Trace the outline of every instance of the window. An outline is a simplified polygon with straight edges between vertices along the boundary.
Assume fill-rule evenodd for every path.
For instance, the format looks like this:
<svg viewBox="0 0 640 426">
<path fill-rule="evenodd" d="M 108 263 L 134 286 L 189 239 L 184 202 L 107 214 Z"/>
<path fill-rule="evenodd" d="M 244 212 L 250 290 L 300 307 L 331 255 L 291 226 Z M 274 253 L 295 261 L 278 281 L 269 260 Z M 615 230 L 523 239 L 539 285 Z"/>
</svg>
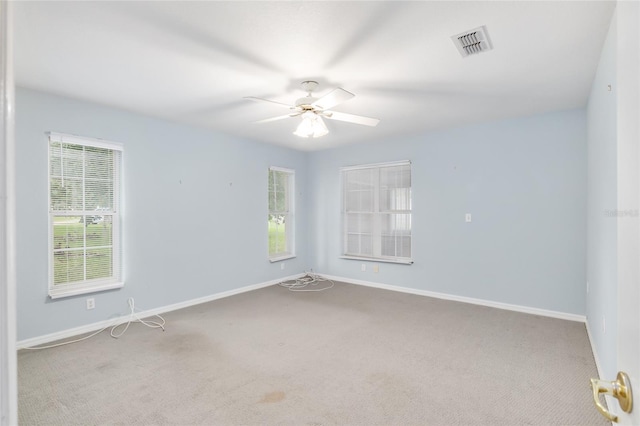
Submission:
<svg viewBox="0 0 640 426">
<path fill-rule="evenodd" d="M 55 133 L 49 133 L 49 296 L 55 298 L 121 287 L 122 283 L 120 264 L 120 187 L 122 145 L 110 142 Z"/>
<path fill-rule="evenodd" d="M 276 167 L 269 168 L 268 189 L 268 248 L 269 260 L 273 262 L 293 257 L 295 256 L 294 243 L 294 179 L 295 175 L 293 170 Z"/>
<path fill-rule="evenodd" d="M 405 263 L 412 263 L 411 242 L 411 163 L 407 161 L 401 162 L 348 167 L 342 169 L 343 211 L 343 257 L 350 258 Z"/>
</svg>

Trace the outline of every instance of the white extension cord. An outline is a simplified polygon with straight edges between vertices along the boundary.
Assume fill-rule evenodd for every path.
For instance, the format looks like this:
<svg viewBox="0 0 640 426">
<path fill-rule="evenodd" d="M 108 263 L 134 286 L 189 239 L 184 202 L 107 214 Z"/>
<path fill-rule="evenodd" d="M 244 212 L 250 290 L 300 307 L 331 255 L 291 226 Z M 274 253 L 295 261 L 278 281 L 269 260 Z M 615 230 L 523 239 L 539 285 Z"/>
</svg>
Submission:
<svg viewBox="0 0 640 426">
<path fill-rule="evenodd" d="M 334 281 L 324 278 L 317 274 L 311 272 L 307 272 L 305 276 L 294 280 L 290 280 L 281 282 L 277 285 L 279 285 L 286 288 L 290 291 L 309 292 L 317 292 L 327 290 L 334 286 Z M 327 282 L 331 285 L 312 288 L 308 286 L 316 286 L 321 283 Z"/>
<path fill-rule="evenodd" d="M 130 309 L 130 315 L 129 320 L 125 323 L 121 323 L 111 328 L 110 336 L 114 338 L 118 338 L 122 336 L 127 330 L 132 322 L 138 322 L 150 328 L 161 328 L 163 332 L 165 330 L 164 326 L 166 322 L 163 317 L 157 314 L 153 315 L 158 318 L 162 322 L 150 321 L 146 321 L 139 316 L 135 312 L 134 299 L 129 297 L 128 302 Z M 125 328 L 121 333 L 117 334 L 115 332 L 122 324 L 126 324 Z"/>
<path fill-rule="evenodd" d="M 138 322 L 150 328 L 160 328 L 164 331 L 165 319 L 156 313 L 155 317 L 159 318 L 160 322 L 154 321 L 144 320 L 135 312 L 136 310 L 133 298 L 129 298 L 128 302 L 130 309 L 130 314 L 128 320 L 125 322 L 120 322 L 116 324 L 107 326 L 87 336 L 74 340 L 46 346 L 26 347 L 21 349 L 33 350 L 37 350 L 53 348 L 78 342 L 91 338 L 101 333 L 111 327 L 110 336 L 116 339 L 124 335 L 131 323 Z M 125 324 L 125 328 L 120 333 L 116 333 L 116 330 Z"/>
</svg>

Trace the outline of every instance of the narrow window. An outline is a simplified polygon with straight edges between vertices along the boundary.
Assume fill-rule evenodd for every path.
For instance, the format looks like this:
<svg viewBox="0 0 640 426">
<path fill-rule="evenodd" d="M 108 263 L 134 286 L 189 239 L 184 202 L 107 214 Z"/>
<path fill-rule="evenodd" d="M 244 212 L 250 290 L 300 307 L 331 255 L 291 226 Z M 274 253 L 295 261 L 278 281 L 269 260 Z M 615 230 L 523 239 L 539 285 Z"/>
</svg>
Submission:
<svg viewBox="0 0 640 426">
<path fill-rule="evenodd" d="M 55 298 L 115 288 L 123 286 L 120 264 L 120 190 L 122 145 L 112 142 L 55 133 L 49 133 L 49 295 Z"/>
<path fill-rule="evenodd" d="M 273 262 L 295 256 L 294 243 L 294 231 L 295 227 L 294 206 L 294 182 L 295 174 L 293 170 L 276 167 L 269 168 L 268 187 L 268 250 L 269 260 Z"/>
<path fill-rule="evenodd" d="M 342 183 L 343 201 L 342 205 L 343 227 L 343 257 L 401 263 L 412 263 L 411 240 L 411 164 L 407 161 L 401 162 L 347 167 L 342 169 Z"/>
</svg>

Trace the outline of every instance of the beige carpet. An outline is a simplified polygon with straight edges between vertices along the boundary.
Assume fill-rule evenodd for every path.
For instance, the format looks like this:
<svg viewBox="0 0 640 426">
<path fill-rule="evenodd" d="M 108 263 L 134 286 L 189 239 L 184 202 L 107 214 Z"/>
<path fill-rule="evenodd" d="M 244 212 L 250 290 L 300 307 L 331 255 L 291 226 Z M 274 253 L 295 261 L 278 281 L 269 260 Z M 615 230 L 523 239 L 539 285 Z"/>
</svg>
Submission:
<svg viewBox="0 0 640 426">
<path fill-rule="evenodd" d="M 166 332 L 134 324 L 121 339 L 112 339 L 107 332 L 86 341 L 44 351 L 19 351 L 19 420 L 22 425 L 165 424 L 251 425 L 256 424 L 325 425 L 339 424 L 368 425 L 525 425 L 606 425 L 590 401 L 589 378 L 597 375 L 584 324 L 351 285 L 337 282 L 335 288 L 319 293 L 294 293 L 275 286 L 165 314 Z"/>
</svg>

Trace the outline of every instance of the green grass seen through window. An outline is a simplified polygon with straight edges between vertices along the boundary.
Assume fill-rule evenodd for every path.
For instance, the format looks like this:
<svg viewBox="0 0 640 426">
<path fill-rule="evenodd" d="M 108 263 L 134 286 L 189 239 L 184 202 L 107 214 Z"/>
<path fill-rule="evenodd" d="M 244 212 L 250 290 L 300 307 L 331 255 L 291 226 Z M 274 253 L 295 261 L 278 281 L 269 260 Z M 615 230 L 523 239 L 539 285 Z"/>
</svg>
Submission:
<svg viewBox="0 0 640 426">
<path fill-rule="evenodd" d="M 86 225 L 80 221 L 81 217 L 54 217 L 53 233 L 54 261 L 53 267 L 54 277 L 54 285 L 64 284 L 93 279 L 107 278 L 113 275 L 112 266 L 112 224 L 108 221 L 109 217 L 105 215 L 105 220 L 96 224 L 90 223 Z"/>
<path fill-rule="evenodd" d="M 285 223 L 279 224 L 276 219 L 268 220 L 268 235 L 269 251 L 269 255 L 272 256 L 276 255 L 280 253 L 284 253 L 288 252 L 286 245 L 286 240 Z"/>
</svg>

